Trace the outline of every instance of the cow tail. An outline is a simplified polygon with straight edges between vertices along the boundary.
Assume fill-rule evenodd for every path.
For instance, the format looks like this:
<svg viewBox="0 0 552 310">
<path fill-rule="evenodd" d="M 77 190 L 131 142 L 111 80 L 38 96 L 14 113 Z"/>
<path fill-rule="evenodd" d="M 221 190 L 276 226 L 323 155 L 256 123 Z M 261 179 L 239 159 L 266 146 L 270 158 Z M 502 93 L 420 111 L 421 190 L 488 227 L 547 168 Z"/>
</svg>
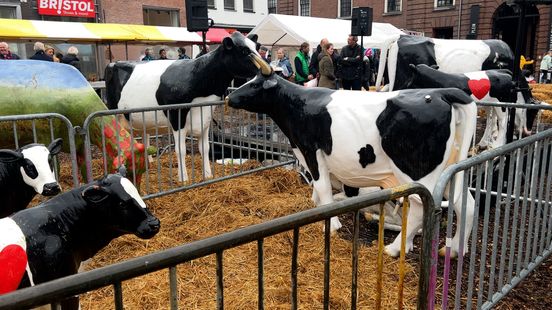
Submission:
<svg viewBox="0 0 552 310">
<path fill-rule="evenodd" d="M 461 96 L 456 97 L 456 100 L 452 100 L 452 105 L 455 123 L 455 134 L 454 147 L 457 149 L 456 158 L 451 158 L 454 162 L 458 162 L 467 159 L 469 150 L 476 130 L 477 116 L 477 107 L 474 101 L 462 91 L 456 89 Z M 455 186 L 455 201 L 457 201 L 462 191 L 463 173 L 456 173 Z M 450 93 L 450 95 L 454 96 L 456 92 Z"/>
</svg>

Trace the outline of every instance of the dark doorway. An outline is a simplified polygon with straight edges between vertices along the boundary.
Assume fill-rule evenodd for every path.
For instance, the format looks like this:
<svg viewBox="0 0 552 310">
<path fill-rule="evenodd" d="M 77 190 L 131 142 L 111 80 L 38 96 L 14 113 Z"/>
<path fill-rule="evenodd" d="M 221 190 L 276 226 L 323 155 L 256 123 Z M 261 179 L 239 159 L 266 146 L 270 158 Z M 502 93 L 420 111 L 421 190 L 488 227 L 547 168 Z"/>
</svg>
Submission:
<svg viewBox="0 0 552 310">
<path fill-rule="evenodd" d="M 520 9 L 517 4 L 510 4 L 502 3 L 496 10 L 493 15 L 493 38 L 500 39 L 507 43 L 513 51 L 515 51 L 518 23 L 519 21 Z M 522 30 L 525 31 L 525 42 L 522 42 L 521 55 L 535 59 L 536 30 L 539 22 L 539 12 L 537 8 L 534 4 L 527 5 L 526 12 L 525 25 Z"/>
<path fill-rule="evenodd" d="M 445 27 L 441 28 L 433 28 L 433 36 L 434 38 L 443 39 L 452 39 L 453 37 L 453 27 Z"/>
</svg>

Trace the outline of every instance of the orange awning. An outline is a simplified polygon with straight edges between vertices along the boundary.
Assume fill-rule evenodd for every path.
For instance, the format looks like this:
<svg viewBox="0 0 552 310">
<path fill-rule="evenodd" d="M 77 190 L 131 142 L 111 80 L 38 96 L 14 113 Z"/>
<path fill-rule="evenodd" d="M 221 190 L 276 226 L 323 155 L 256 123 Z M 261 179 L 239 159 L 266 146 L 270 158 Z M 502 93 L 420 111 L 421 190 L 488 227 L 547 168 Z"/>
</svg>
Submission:
<svg viewBox="0 0 552 310">
<path fill-rule="evenodd" d="M 206 35 L 206 39 L 212 43 L 221 43 L 224 38 L 230 36 L 230 34 L 227 30 L 220 28 L 211 28 L 207 31 Z M 201 36 L 202 35 L 202 31 L 197 33 Z"/>
</svg>

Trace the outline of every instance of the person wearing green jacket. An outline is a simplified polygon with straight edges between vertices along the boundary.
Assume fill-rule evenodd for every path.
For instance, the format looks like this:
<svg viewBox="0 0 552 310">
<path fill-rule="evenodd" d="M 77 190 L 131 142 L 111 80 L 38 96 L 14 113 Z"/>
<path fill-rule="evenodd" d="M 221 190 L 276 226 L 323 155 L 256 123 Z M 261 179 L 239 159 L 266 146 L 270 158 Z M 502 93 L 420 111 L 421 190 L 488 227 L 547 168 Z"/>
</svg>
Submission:
<svg viewBox="0 0 552 310">
<path fill-rule="evenodd" d="M 303 42 L 301 45 L 300 50 L 294 60 L 295 67 L 296 71 L 295 78 L 295 83 L 300 85 L 304 85 L 304 83 L 309 81 L 313 79 L 313 75 L 309 73 L 309 52 L 310 48 L 309 43 Z"/>
</svg>

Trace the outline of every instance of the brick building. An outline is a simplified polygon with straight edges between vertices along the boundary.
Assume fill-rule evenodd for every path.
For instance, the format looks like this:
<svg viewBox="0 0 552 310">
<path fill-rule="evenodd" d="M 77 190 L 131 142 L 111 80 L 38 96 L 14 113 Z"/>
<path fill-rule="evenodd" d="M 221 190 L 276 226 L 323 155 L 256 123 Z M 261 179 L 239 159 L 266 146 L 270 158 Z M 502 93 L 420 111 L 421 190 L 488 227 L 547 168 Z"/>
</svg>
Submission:
<svg viewBox="0 0 552 310">
<path fill-rule="evenodd" d="M 359 7 L 368 6 L 373 8 L 373 21 L 390 23 L 409 32 L 437 38 L 464 39 L 468 38 L 477 39 L 485 39 L 496 38 L 504 40 L 515 52 L 518 20 L 520 9 L 512 0 L 505 1 L 445 0 L 418 0 L 414 1 L 398 0 L 327 0 L 323 1 L 305 0 L 268 0 L 269 12 L 283 14 L 333 18 L 350 18 L 352 7 Z M 537 60 L 552 46 L 550 41 L 551 33 L 551 13 L 550 6 L 529 4 L 526 11 L 525 40 L 522 45 L 521 54 Z"/>
</svg>

